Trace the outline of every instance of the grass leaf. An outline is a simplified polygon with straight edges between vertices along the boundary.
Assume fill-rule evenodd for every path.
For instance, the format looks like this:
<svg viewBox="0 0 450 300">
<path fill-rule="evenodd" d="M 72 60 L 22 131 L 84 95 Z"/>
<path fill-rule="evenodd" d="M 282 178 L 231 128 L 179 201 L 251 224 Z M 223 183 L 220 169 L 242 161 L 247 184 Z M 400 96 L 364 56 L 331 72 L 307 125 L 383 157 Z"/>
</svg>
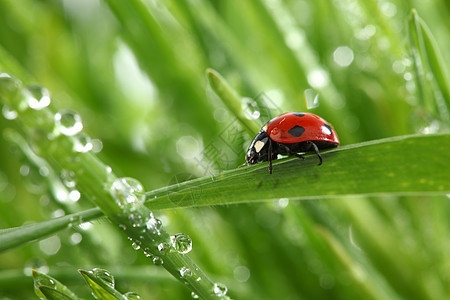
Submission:
<svg viewBox="0 0 450 300">
<path fill-rule="evenodd" d="M 447 68 L 434 36 L 424 21 L 418 15 L 416 10 L 412 10 L 410 18 L 409 27 L 410 41 L 415 63 L 415 67 L 419 92 L 424 99 L 426 108 L 431 112 L 439 113 L 440 119 L 448 123 L 450 120 L 449 110 L 450 104 L 450 82 Z"/>
<path fill-rule="evenodd" d="M 35 270 L 34 269 L 32 273 L 34 281 L 34 285 L 37 296 L 41 297 L 45 296 L 46 299 L 55 300 L 59 300 L 70 299 L 75 300 L 79 299 L 73 292 L 64 285 L 57 280 L 45 274 Z"/>
<path fill-rule="evenodd" d="M 212 178 L 207 177 L 147 193 L 147 199 L 156 198 L 146 203 L 152 209 L 160 209 L 209 205 L 215 205 L 272 200 L 281 198 L 300 199 L 317 199 L 341 196 L 401 195 L 445 194 L 450 192 L 450 177 L 448 173 L 450 166 L 450 135 L 417 135 L 396 137 L 342 147 L 322 154 L 324 161 L 323 165 L 317 166 L 317 158 L 309 155 L 303 162 L 295 158 L 275 162 L 273 175 L 268 174 L 266 163 L 229 171 Z"/>
<path fill-rule="evenodd" d="M 21 246 L 29 242 L 47 237 L 48 236 L 68 227 L 92 220 L 103 215 L 98 208 L 94 208 L 85 211 L 38 223 L 26 225 L 18 227 L 5 229 L 0 229 L 0 253 L 18 246 Z"/>
</svg>

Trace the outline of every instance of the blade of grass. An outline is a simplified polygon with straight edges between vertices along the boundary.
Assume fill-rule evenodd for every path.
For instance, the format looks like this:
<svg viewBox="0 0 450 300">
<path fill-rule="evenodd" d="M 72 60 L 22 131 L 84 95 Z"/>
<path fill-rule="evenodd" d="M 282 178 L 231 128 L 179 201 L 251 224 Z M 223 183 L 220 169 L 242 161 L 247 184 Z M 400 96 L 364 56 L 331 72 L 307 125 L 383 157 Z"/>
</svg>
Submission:
<svg viewBox="0 0 450 300">
<path fill-rule="evenodd" d="M 207 69 L 206 73 L 210 84 L 212 88 L 226 106 L 238 120 L 247 132 L 252 137 L 260 130 L 254 121 L 253 122 L 245 117 L 243 113 L 241 101 L 236 93 L 229 85 L 225 79 L 216 71 L 212 69 Z"/>
<path fill-rule="evenodd" d="M 450 101 L 450 83 L 448 74 L 442 54 L 440 52 L 435 39 L 427 25 L 418 15 L 416 10 L 412 10 L 410 15 L 409 28 L 410 43 L 412 48 L 416 72 L 418 89 L 424 102 L 424 106 L 431 113 L 436 112 L 442 120 L 448 123 L 450 119 L 449 113 Z M 432 79 L 428 76 L 432 74 Z"/>
<path fill-rule="evenodd" d="M 37 296 L 42 297 L 43 295 L 47 299 L 71 299 L 75 300 L 80 299 L 73 292 L 60 282 L 52 277 L 48 276 L 48 275 L 35 270 L 34 269 L 32 273 L 34 281 L 34 285 Z"/>
<path fill-rule="evenodd" d="M 395 137 L 347 146 L 322 154 L 324 161 L 323 166 L 317 166 L 317 157 L 309 156 L 303 162 L 296 159 L 281 160 L 274 164 L 274 174 L 269 176 L 266 163 L 229 171 L 215 177 L 207 177 L 149 192 L 147 205 L 153 209 L 164 209 L 178 207 L 187 207 L 207 205 L 217 205 L 270 200 L 282 198 L 299 199 L 315 199 L 356 195 L 403 195 L 446 194 L 450 193 L 450 176 L 448 172 L 450 165 L 450 134 L 439 135 L 416 135 Z"/>
<path fill-rule="evenodd" d="M 50 220 L 18 227 L 0 230 L 0 253 L 18 246 L 22 246 L 29 242 L 47 237 L 59 231 L 97 218 L 104 215 L 98 208 L 94 208 L 85 211 Z"/>
</svg>

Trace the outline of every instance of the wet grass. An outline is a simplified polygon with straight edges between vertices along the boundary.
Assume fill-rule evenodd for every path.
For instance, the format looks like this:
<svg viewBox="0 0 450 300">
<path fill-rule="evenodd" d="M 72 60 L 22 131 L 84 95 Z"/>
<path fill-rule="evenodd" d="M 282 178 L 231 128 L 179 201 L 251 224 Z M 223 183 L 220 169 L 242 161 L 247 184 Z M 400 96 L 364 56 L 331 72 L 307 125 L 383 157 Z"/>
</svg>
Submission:
<svg viewBox="0 0 450 300">
<path fill-rule="evenodd" d="M 51 105 L 38 111 L 20 105 L 16 89 L 2 81 L 0 92 L 0 194 L 0 244 L 0 297 L 29 299 L 34 294 L 31 268 L 50 275 L 81 297 L 90 298 L 89 286 L 101 293 L 110 289 L 86 270 L 81 277 L 76 269 L 106 268 L 116 279 L 116 290 L 109 293 L 120 299 L 127 291 L 135 291 L 144 299 L 183 299 L 191 297 L 191 292 L 212 294 L 214 281 L 225 283 L 232 299 L 446 299 L 449 295 L 449 234 L 448 169 L 449 87 L 450 9 L 446 1 L 343 1 L 339 2 L 273 1 L 250 2 L 244 1 L 173 1 L 151 2 L 107 0 L 103 2 L 0 1 L 0 69 L 28 85 L 42 84 L 51 92 Z M 260 126 L 281 111 L 304 111 L 308 110 L 332 122 L 344 147 L 324 155 L 324 165 L 318 168 L 312 159 L 279 161 L 271 178 L 264 164 L 235 170 L 244 160 L 245 149 Z M 189 256 L 211 280 L 203 286 L 178 284 L 180 261 L 173 252 L 173 267 L 155 266 L 152 261 L 158 244 L 152 244 L 152 260 L 126 238 L 141 239 L 132 231 L 123 232 L 117 225 L 140 218 L 126 211 L 123 220 L 116 216 L 122 212 L 110 192 L 111 185 L 117 177 L 136 177 L 148 192 L 143 215 L 152 210 L 170 236 L 180 232 L 188 234 L 194 243 Z M 92 138 L 89 153 L 77 153 L 72 146 L 79 136 L 58 135 L 54 128 L 54 114 L 66 108 L 77 112 L 82 118 L 83 132 Z M 49 290 L 46 276 L 36 271 L 34 275 L 49 298 L 60 295 Z M 317 109 L 305 102 L 305 91 L 320 100 Z"/>
</svg>

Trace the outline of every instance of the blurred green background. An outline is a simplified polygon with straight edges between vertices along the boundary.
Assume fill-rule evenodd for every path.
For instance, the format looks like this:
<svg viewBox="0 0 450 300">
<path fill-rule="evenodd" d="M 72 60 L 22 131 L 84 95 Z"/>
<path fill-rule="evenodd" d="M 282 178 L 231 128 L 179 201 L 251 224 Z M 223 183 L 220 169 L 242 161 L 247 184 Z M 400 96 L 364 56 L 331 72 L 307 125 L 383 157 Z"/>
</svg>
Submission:
<svg viewBox="0 0 450 300">
<path fill-rule="evenodd" d="M 447 0 L 409 1 L 359 0 L 329 1 L 269 0 L 265 1 L 213 0 L 166 1 L 74 0 L 0 0 L 0 72 L 8 72 L 29 84 L 42 84 L 50 90 L 53 103 L 59 108 L 73 109 L 82 116 L 85 132 L 95 139 L 97 155 L 120 176 L 135 176 L 148 190 L 239 166 L 251 139 L 208 86 L 205 70 L 210 67 L 220 72 L 243 97 L 243 109 L 261 126 L 276 112 L 309 110 L 332 123 L 344 145 L 386 137 L 416 133 L 433 133 L 448 129 L 448 120 L 438 105 L 430 104 L 438 92 L 431 79 L 422 87 L 417 81 L 422 69 L 416 70 L 408 37 L 408 22 L 413 7 L 428 25 L 443 56 L 440 67 L 448 72 L 450 59 L 450 5 Z M 449 200 L 438 197 L 425 199 L 417 197 L 323 200 L 298 203 L 284 199 L 272 203 L 171 210 L 157 213 L 170 233 L 185 232 L 194 240 L 192 257 L 211 277 L 227 284 L 232 298 L 243 299 L 444 299 L 450 295 Z M 103 266 L 115 275 L 119 289 L 136 291 L 145 299 L 189 299 L 190 292 L 161 269 L 148 263 L 105 218 L 88 225 L 61 232 L 57 236 L 0 254 L 0 299 L 28 299 L 34 297 L 30 269 L 34 267 L 51 274 L 86 298 L 91 296 L 75 269 Z M 84 197 L 68 206 L 63 206 L 52 199 L 41 170 L 30 164 L 15 146 L 7 143 L 0 135 L 0 228 L 8 228 L 45 220 L 91 207 Z M 319 99 L 319 106 L 314 108 L 305 99 L 305 93 Z M 263 113 L 262 99 L 269 99 L 271 111 Z M 8 127 L 7 120 L 0 118 L 0 129 Z M 211 155 L 208 151 L 219 148 L 221 155 Z"/>
</svg>

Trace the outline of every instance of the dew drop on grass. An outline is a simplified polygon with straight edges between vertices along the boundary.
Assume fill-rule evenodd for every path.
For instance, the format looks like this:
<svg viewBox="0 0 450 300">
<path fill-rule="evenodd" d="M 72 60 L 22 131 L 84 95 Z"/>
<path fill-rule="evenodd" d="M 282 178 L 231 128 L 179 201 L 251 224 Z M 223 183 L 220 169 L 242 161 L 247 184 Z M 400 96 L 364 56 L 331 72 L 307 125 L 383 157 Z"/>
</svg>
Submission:
<svg viewBox="0 0 450 300">
<path fill-rule="evenodd" d="M 145 218 L 140 214 L 136 213 L 133 213 L 128 216 L 128 220 L 129 220 L 133 228 L 141 227 L 145 226 L 146 222 Z"/>
<path fill-rule="evenodd" d="M 186 254 L 189 253 L 192 249 L 192 242 L 191 238 L 187 235 L 183 233 L 182 233 L 172 236 L 171 239 L 172 246 L 178 253 L 182 254 Z"/>
<path fill-rule="evenodd" d="M 130 209 L 134 208 L 145 200 L 144 189 L 140 182 L 133 178 L 127 177 L 119 178 L 114 181 L 110 188 L 110 192 L 116 201 L 116 202 L 120 207 Z"/>
<path fill-rule="evenodd" d="M 162 265 L 163 263 L 163 259 L 157 256 L 154 256 L 153 259 L 153 263 L 156 265 Z"/>
<path fill-rule="evenodd" d="M 179 272 L 180 272 L 180 276 L 183 278 L 190 277 L 192 276 L 192 272 L 190 268 L 184 267 L 182 267 Z"/>
<path fill-rule="evenodd" d="M 61 172 L 60 176 L 62 181 L 67 188 L 74 188 L 76 185 L 75 174 L 74 172 L 69 170 L 63 169 Z"/>
<path fill-rule="evenodd" d="M 169 252 L 171 247 L 170 244 L 163 242 L 158 245 L 158 250 L 160 253 L 164 255 L 168 252 Z"/>
<path fill-rule="evenodd" d="M 27 103 L 29 107 L 35 110 L 40 110 L 50 105 L 51 101 L 50 94 L 48 90 L 44 87 L 36 85 L 34 86 L 29 86 L 24 89 L 24 95 Z"/>
<path fill-rule="evenodd" d="M 219 297 L 221 297 L 225 296 L 228 290 L 228 288 L 223 283 L 217 282 L 214 284 L 213 290 L 215 295 Z"/>
<path fill-rule="evenodd" d="M 93 145 L 89 136 L 85 134 L 81 133 L 82 134 L 77 134 L 74 138 L 73 142 L 74 144 L 74 151 L 81 153 L 86 153 L 92 150 L 93 149 Z"/>
<path fill-rule="evenodd" d="M 160 220 L 155 217 L 154 216 L 152 212 L 150 215 L 150 217 L 146 223 L 146 226 L 149 231 L 153 234 L 155 234 L 160 235 L 161 233 L 162 224 L 161 220 Z"/>
<path fill-rule="evenodd" d="M 128 292 L 123 295 L 125 296 L 127 300 L 139 300 L 142 298 L 135 292 Z"/>
<path fill-rule="evenodd" d="M 42 276 L 38 276 L 34 281 L 34 288 L 38 290 L 39 290 L 39 288 L 43 286 L 55 289 L 57 289 L 57 285 L 56 285 L 55 281 L 50 278 Z"/>
<path fill-rule="evenodd" d="M 0 96 L 9 101 L 10 104 L 15 106 L 14 109 L 18 109 L 20 110 L 25 109 L 21 105 L 23 101 L 21 101 L 23 97 L 22 94 L 22 85 L 21 81 L 17 79 L 12 77 L 6 73 L 0 73 Z"/>
<path fill-rule="evenodd" d="M 146 257 L 148 257 L 153 258 L 153 254 L 151 252 L 150 248 L 144 248 L 143 251 Z"/>
<path fill-rule="evenodd" d="M 191 297 L 194 299 L 199 299 L 199 297 L 195 292 L 191 292 Z"/>
<path fill-rule="evenodd" d="M 16 119 L 18 115 L 17 111 L 16 111 L 12 109 L 8 106 L 5 104 L 2 108 L 2 114 L 4 118 L 8 120 L 12 120 Z"/>
<path fill-rule="evenodd" d="M 79 133 L 83 128 L 83 126 L 81 118 L 76 112 L 68 110 L 64 110 L 55 114 L 54 118 L 55 120 L 55 129 L 64 135 L 69 136 L 73 136 Z"/>
<path fill-rule="evenodd" d="M 135 250 L 139 250 L 141 248 L 139 243 L 135 242 L 132 243 L 132 248 Z"/>
<path fill-rule="evenodd" d="M 257 119 L 260 117 L 260 111 L 259 111 L 257 102 L 250 98 L 246 97 L 242 99 L 242 109 L 244 113 L 247 118 L 252 120 Z"/>
<path fill-rule="evenodd" d="M 91 270 L 91 271 L 95 277 L 101 280 L 108 285 L 113 288 L 114 288 L 115 284 L 115 281 L 113 275 L 108 271 L 104 269 L 99 268 L 95 268 Z"/>
</svg>

